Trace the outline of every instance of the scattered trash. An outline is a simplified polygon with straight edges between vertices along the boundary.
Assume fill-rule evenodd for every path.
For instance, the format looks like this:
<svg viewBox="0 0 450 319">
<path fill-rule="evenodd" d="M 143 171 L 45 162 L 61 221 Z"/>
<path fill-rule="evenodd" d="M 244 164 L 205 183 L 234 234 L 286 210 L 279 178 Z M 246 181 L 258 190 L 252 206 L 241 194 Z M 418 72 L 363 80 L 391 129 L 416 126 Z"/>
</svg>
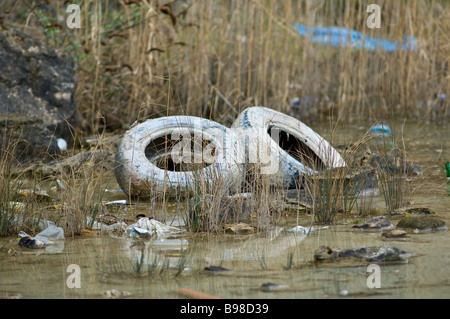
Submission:
<svg viewBox="0 0 450 319">
<path fill-rule="evenodd" d="M 316 227 L 310 226 L 312 227 L 306 227 L 299 225 L 298 225 L 295 227 L 287 230 L 287 232 L 297 234 L 306 235 L 310 233 L 312 231 L 327 229 L 330 227 L 326 226 L 320 227 Z"/>
<path fill-rule="evenodd" d="M 338 293 L 342 296 L 347 296 L 349 292 L 347 292 L 349 291 L 344 289 L 342 290 Z"/>
<path fill-rule="evenodd" d="M 66 190 L 65 186 L 63 184 L 60 179 L 56 179 L 57 184 L 60 190 Z"/>
<path fill-rule="evenodd" d="M 19 235 L 20 239 L 19 242 L 19 246 L 30 248 L 34 249 L 45 248 L 45 243 L 37 239 L 30 236 L 29 235 L 22 231 L 20 231 L 18 235 Z"/>
<path fill-rule="evenodd" d="M 175 290 L 176 293 L 193 298 L 198 299 L 222 299 L 222 298 L 212 295 L 198 291 L 188 288 L 180 288 Z"/>
<path fill-rule="evenodd" d="M 53 198 L 44 190 L 36 189 L 20 189 L 18 192 L 18 198 L 19 200 L 23 200 L 32 199 L 39 202 L 52 202 Z"/>
<path fill-rule="evenodd" d="M 351 228 L 363 229 L 368 230 L 389 230 L 394 228 L 395 226 L 384 216 L 377 216 L 360 225 L 355 225 Z"/>
<path fill-rule="evenodd" d="M 204 270 L 209 272 L 216 273 L 223 272 L 227 272 L 231 270 L 220 266 L 208 266 L 210 267 L 205 267 Z"/>
<path fill-rule="evenodd" d="M 120 189 L 121 190 L 115 190 L 105 189 L 105 192 L 108 193 L 121 193 L 124 191 Z"/>
<path fill-rule="evenodd" d="M 66 151 L 68 146 L 68 145 L 65 139 L 61 138 L 57 138 L 57 145 L 60 151 Z"/>
<path fill-rule="evenodd" d="M 87 215 L 86 220 L 86 224 L 90 229 L 94 230 L 111 232 L 112 233 L 116 233 L 117 235 L 121 235 L 125 233 L 128 225 L 124 222 L 119 222 L 109 225 L 106 224 L 93 219 Z"/>
<path fill-rule="evenodd" d="M 277 284 L 270 282 L 266 282 L 268 283 L 264 283 L 260 286 L 260 290 L 264 292 L 274 292 L 284 290 L 285 290 L 290 287 L 289 286 L 285 284 Z"/>
<path fill-rule="evenodd" d="M 124 298 L 132 295 L 131 294 L 131 293 L 127 291 L 120 291 L 116 289 L 111 289 L 103 292 L 102 295 L 109 299 L 113 299 Z"/>
<path fill-rule="evenodd" d="M 380 136 L 391 136 L 393 135 L 392 130 L 385 124 L 381 123 L 372 127 L 369 132 Z"/>
<path fill-rule="evenodd" d="M 35 249 L 45 248 L 47 252 L 53 252 L 51 253 L 61 252 L 64 248 L 64 231 L 61 227 L 57 227 L 53 222 L 47 221 L 48 226 L 34 237 L 32 237 L 23 231 L 20 231 L 18 235 L 20 236 L 19 245 L 23 247 Z"/>
<path fill-rule="evenodd" d="M 106 206 L 111 205 L 126 205 L 127 203 L 127 201 L 125 200 L 116 200 L 114 201 L 110 201 L 105 203 Z"/>
<path fill-rule="evenodd" d="M 181 233 L 183 231 L 176 227 L 169 226 L 162 223 L 154 219 L 149 218 L 145 217 L 138 220 L 138 222 L 127 227 L 126 231 L 129 237 L 136 238 L 149 238 L 158 237 L 158 238 L 167 236 Z"/>
<path fill-rule="evenodd" d="M 372 51 L 379 49 L 387 52 L 404 51 L 416 51 L 418 47 L 416 38 L 412 36 L 404 36 L 402 43 L 387 40 L 369 37 L 359 32 L 342 27 L 338 27 L 334 26 L 330 27 L 310 27 L 300 24 L 294 24 L 294 28 L 304 37 L 308 37 L 310 41 L 336 47 L 350 47 L 356 49 L 364 49 Z"/>
</svg>

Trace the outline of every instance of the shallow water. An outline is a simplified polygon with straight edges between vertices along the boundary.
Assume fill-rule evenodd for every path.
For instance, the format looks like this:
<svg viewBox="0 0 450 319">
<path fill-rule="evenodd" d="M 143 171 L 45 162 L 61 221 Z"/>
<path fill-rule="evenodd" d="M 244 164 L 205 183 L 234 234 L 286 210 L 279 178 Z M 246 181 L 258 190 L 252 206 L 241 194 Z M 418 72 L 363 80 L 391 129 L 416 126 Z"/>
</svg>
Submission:
<svg viewBox="0 0 450 319">
<path fill-rule="evenodd" d="M 270 232 L 246 235 L 187 234 L 181 237 L 135 244 L 128 238 L 102 235 L 67 238 L 63 241 L 64 249 L 59 253 L 48 253 L 42 250 L 32 250 L 19 247 L 15 238 L 0 238 L 0 296 L 20 296 L 24 298 L 105 298 L 105 291 L 113 289 L 127 293 L 128 298 L 186 298 L 175 291 L 180 288 L 188 288 L 224 298 L 450 298 L 450 233 L 446 231 L 428 233 L 410 234 L 410 241 L 388 241 L 383 239 L 380 232 L 368 232 L 352 229 L 353 216 L 338 216 L 336 224 L 324 229 L 313 231 L 307 236 L 295 235 L 284 231 L 297 225 L 311 225 L 311 216 L 303 215 L 284 217 Z M 405 125 L 403 135 L 414 140 L 407 141 L 409 158 L 415 161 L 425 175 L 410 182 L 413 190 L 410 201 L 412 207 L 429 207 L 449 225 L 450 221 L 450 198 L 447 193 L 444 162 L 450 160 L 450 129 L 444 126 L 428 125 L 420 129 L 416 123 Z M 313 264 L 313 252 L 322 245 L 346 248 L 358 248 L 362 246 L 393 246 L 414 254 L 406 263 L 380 264 L 380 288 L 368 288 L 367 281 L 371 273 L 366 271 L 369 264 L 350 265 L 340 264 Z M 360 125 L 354 125 L 343 130 L 338 142 L 346 142 L 365 131 Z M 67 267 L 73 263 L 80 267 L 80 288 L 70 288 L 69 280 L 72 273 Z M 268 292 L 260 287 L 267 282 L 283 285 L 280 289 Z M 375 196 L 373 204 L 379 213 L 383 213 L 383 196 Z M 318 123 L 315 129 L 327 139 L 327 125 Z M 222 266 L 230 271 L 212 272 L 204 269 L 210 266 Z M 10 247 L 22 254 L 7 253 Z M 393 129 L 400 136 L 401 125 Z M 175 209 L 167 217 L 178 216 Z M 397 224 L 398 218 L 389 218 L 393 223 Z"/>
</svg>

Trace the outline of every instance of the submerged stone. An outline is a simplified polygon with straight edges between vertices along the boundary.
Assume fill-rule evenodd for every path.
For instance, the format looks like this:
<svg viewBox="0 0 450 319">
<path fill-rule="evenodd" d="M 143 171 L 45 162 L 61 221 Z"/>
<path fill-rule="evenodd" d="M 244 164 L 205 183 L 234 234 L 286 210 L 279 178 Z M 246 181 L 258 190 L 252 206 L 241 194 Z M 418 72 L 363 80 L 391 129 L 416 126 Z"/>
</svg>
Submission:
<svg viewBox="0 0 450 319">
<path fill-rule="evenodd" d="M 354 249 L 345 249 L 338 247 L 320 246 L 314 253 L 314 260 L 317 262 L 338 262 L 342 260 L 352 260 L 370 262 L 407 262 L 407 260 L 412 254 L 394 247 L 387 247 L 383 246 L 379 247 L 362 247 Z"/>
<path fill-rule="evenodd" d="M 403 229 L 416 232 L 423 232 L 438 231 L 447 230 L 447 226 L 445 221 L 438 219 L 430 217 L 405 217 L 400 220 L 397 225 L 397 228 Z"/>
<path fill-rule="evenodd" d="M 351 228 L 363 229 L 372 230 L 389 230 L 394 228 L 394 225 L 389 221 L 387 217 L 383 216 L 377 216 L 360 225 L 355 225 Z"/>
<path fill-rule="evenodd" d="M 408 239 L 410 238 L 407 233 L 406 231 L 398 229 L 393 229 L 389 231 L 383 233 L 382 236 L 383 237 L 387 239 Z"/>
</svg>

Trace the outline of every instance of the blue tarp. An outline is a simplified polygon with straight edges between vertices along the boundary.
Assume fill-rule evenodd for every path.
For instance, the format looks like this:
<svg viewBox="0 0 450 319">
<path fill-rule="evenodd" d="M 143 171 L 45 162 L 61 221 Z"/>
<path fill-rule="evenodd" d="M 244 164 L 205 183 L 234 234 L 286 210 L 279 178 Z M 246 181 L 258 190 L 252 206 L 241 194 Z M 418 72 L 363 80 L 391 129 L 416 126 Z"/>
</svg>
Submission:
<svg viewBox="0 0 450 319">
<path fill-rule="evenodd" d="M 304 37 L 308 37 L 311 41 L 328 45 L 335 47 L 351 47 L 357 49 L 366 49 L 374 52 L 376 48 L 389 52 L 397 51 L 400 49 L 404 51 L 417 51 L 417 40 L 411 36 L 405 36 L 402 43 L 369 37 L 357 31 L 341 27 L 310 27 L 300 24 L 294 24 L 294 28 Z"/>
</svg>

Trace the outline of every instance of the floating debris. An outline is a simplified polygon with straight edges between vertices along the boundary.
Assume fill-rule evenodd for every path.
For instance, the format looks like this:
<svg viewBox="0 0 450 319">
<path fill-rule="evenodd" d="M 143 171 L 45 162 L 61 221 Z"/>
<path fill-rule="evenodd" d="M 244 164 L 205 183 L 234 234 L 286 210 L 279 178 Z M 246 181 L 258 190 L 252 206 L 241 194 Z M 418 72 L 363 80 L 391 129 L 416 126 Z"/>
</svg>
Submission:
<svg viewBox="0 0 450 319">
<path fill-rule="evenodd" d="M 317 262 L 337 262 L 343 260 L 352 260 L 370 262 L 407 262 L 408 258 L 412 256 L 412 253 L 406 252 L 394 247 L 387 247 L 383 246 L 379 247 L 362 247 L 355 249 L 345 249 L 337 247 L 321 246 L 314 253 L 314 260 Z"/>
<path fill-rule="evenodd" d="M 287 232 L 297 234 L 306 235 L 313 231 L 326 229 L 330 228 L 328 226 L 320 227 L 313 227 L 315 226 L 310 227 L 306 227 L 299 225 L 298 225 L 293 228 L 287 230 Z"/>
<path fill-rule="evenodd" d="M 188 288 L 180 288 L 175 290 L 176 293 L 193 298 L 198 299 L 222 299 L 222 298 L 212 295 L 198 291 Z"/>
<path fill-rule="evenodd" d="M 111 289 L 103 292 L 102 295 L 109 299 L 116 299 L 123 298 L 131 296 L 131 293 L 127 291 L 120 291 L 116 289 Z"/>
<path fill-rule="evenodd" d="M 145 238 L 160 237 L 164 237 L 170 235 L 179 234 L 183 230 L 176 227 L 166 225 L 152 218 L 145 217 L 138 220 L 138 222 L 127 227 L 127 232 L 129 237 L 136 238 Z"/>
<path fill-rule="evenodd" d="M 57 138 L 57 145 L 60 151 L 66 151 L 68 146 L 68 145 L 65 139 L 61 138 Z"/>
<path fill-rule="evenodd" d="M 207 266 L 209 267 L 205 267 L 204 270 L 207 271 L 215 273 L 222 272 L 226 272 L 231 270 L 220 266 Z"/>
<path fill-rule="evenodd" d="M 351 228 L 363 229 L 368 230 L 389 230 L 395 228 L 395 226 L 389 221 L 387 217 L 383 216 L 377 216 L 360 225 L 355 225 Z"/>
<path fill-rule="evenodd" d="M 35 249 L 45 248 L 45 243 L 37 239 L 30 236 L 24 232 L 22 231 L 20 231 L 18 235 L 19 235 L 20 239 L 19 242 L 19 246 Z"/>
<path fill-rule="evenodd" d="M 264 283 L 260 286 L 260 290 L 264 292 L 275 292 L 285 290 L 290 287 L 286 284 L 278 284 L 270 282 L 266 282 L 268 283 Z"/>
<path fill-rule="evenodd" d="M 126 205 L 127 203 L 127 201 L 125 200 L 116 200 L 114 201 L 110 201 L 105 203 L 106 206 L 113 205 L 117 206 L 122 205 Z"/>
</svg>

